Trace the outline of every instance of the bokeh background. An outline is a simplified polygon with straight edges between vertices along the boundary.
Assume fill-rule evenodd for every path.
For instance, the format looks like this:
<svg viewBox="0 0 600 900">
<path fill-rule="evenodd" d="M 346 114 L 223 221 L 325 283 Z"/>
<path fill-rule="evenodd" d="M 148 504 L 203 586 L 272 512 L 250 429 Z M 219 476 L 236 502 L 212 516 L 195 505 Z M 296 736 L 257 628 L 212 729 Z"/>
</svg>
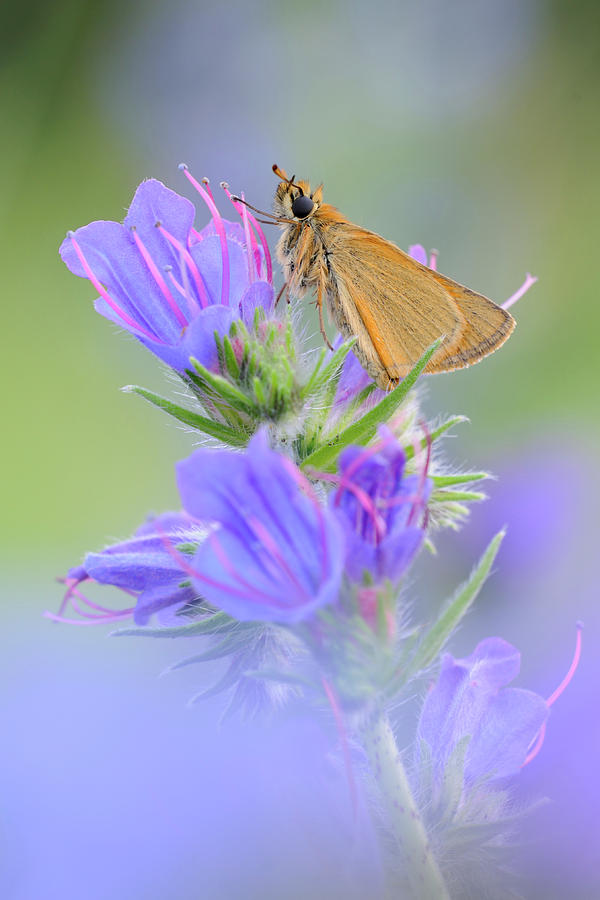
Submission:
<svg viewBox="0 0 600 900">
<path fill-rule="evenodd" d="M 159 671 L 189 651 L 173 643 L 107 639 L 102 629 L 55 627 L 40 615 L 59 603 L 61 589 L 53 580 L 91 549 L 131 533 L 148 513 L 177 505 L 172 464 L 192 450 L 192 438 L 119 387 L 132 382 L 165 392 L 168 377 L 144 350 L 92 311 L 93 289 L 67 272 L 56 253 L 66 230 L 97 218 L 121 219 L 140 179 L 153 175 L 190 196 L 176 165 L 184 159 L 198 176 L 227 180 L 261 208 L 271 205 L 273 161 L 325 185 L 328 198 L 353 219 L 405 246 L 416 241 L 439 248 L 442 271 L 502 302 L 530 270 L 540 281 L 515 309 L 519 327 L 507 347 L 477 368 L 428 381 L 427 410 L 466 413 L 472 421 L 444 446 L 447 456 L 498 475 L 467 528 L 440 541 L 436 559 L 421 559 L 413 587 L 416 604 L 433 607 L 461 580 L 498 526 L 510 527 L 494 576 L 451 649 L 468 654 L 479 639 L 496 633 L 515 643 L 524 654 L 520 684 L 549 695 L 569 666 L 577 618 L 586 624 L 583 662 L 569 690 L 554 708 L 545 747 L 518 782 L 518 802 L 551 798 L 527 823 L 527 845 L 516 851 L 526 898 L 598 897 L 599 724 L 598 581 L 598 401 L 600 141 L 597 3 L 532 0 L 436 0 L 247 2 L 23 0 L 0 6 L 0 226 L 2 230 L 3 502 L 1 529 L 3 635 L 2 837 L 0 894 L 8 900 L 48 898 L 280 898 L 377 896 L 378 870 L 368 823 L 348 834 L 347 789 L 331 758 L 332 738 L 324 724 L 299 714 L 267 724 L 218 726 L 220 701 L 189 709 L 185 700 L 209 680 L 210 671 L 189 669 L 158 680 Z"/>
</svg>

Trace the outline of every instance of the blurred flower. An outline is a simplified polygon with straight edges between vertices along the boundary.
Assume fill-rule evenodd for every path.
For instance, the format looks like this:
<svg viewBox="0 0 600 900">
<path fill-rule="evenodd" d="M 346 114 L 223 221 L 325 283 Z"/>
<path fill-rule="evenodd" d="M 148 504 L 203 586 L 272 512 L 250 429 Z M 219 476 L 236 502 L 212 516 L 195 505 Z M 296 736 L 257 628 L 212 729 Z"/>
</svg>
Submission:
<svg viewBox="0 0 600 900">
<path fill-rule="evenodd" d="M 368 448 L 353 446 L 347 447 L 339 457 L 340 474 L 337 489 L 332 493 L 330 505 L 343 527 L 346 539 L 346 571 L 353 580 L 362 581 L 365 571 L 375 584 L 386 580 L 397 581 L 405 572 L 422 544 L 425 532 L 426 505 L 432 484 L 426 476 L 427 464 L 422 474 L 405 476 L 405 452 L 390 430 L 382 426 L 379 431 L 380 441 Z"/>
<path fill-rule="evenodd" d="M 163 514 L 144 523 L 129 540 L 112 545 L 99 552 L 87 554 L 83 564 L 70 570 L 65 580 L 67 589 L 58 615 L 46 612 L 48 618 L 71 624 L 103 624 L 133 616 L 135 623 L 145 625 L 152 615 L 168 608 L 170 615 L 198 598 L 198 592 L 190 586 L 170 547 L 190 544 L 194 546 L 205 537 L 205 532 L 185 514 L 173 512 Z M 125 609 L 115 610 L 97 604 L 80 593 L 79 584 L 89 580 L 119 588 L 135 600 L 134 605 Z M 69 602 L 81 619 L 67 619 L 62 615 Z"/>
<path fill-rule="evenodd" d="M 504 687 L 518 676 L 520 668 L 520 652 L 502 639 L 494 637 L 481 641 L 469 657 L 457 660 L 450 654 L 444 654 L 438 679 L 426 698 L 419 721 L 418 739 L 429 748 L 434 784 L 441 784 L 447 766 L 460 741 L 468 739 L 464 764 L 464 785 L 470 785 L 485 777 L 501 778 L 516 774 L 526 761 L 529 749 L 544 725 L 549 713 L 548 703 L 536 693 L 522 689 Z"/>
<path fill-rule="evenodd" d="M 343 535 L 334 515 L 320 505 L 310 486 L 292 462 L 269 447 L 265 431 L 259 431 L 244 453 L 201 448 L 177 466 L 178 483 L 184 508 L 201 522 L 217 526 L 195 553 L 187 570 L 194 584 L 210 602 L 239 620 L 258 620 L 292 624 L 308 618 L 320 607 L 337 601 L 344 562 Z"/>
<path fill-rule="evenodd" d="M 214 332 L 223 336 L 237 317 L 252 323 L 256 306 L 270 310 L 273 304 L 272 271 L 267 243 L 257 221 L 238 203 L 244 225 L 226 221 L 219 214 L 207 181 L 200 185 L 184 167 L 185 174 L 207 203 L 213 217 L 211 222 L 199 232 L 194 227 L 195 210 L 193 204 L 154 179 L 143 182 L 138 188 L 123 224 L 110 221 L 97 221 L 68 234 L 60 249 L 63 260 L 73 273 L 90 280 L 100 295 L 94 304 L 97 311 L 129 332 L 161 359 L 181 374 L 189 367 L 189 357 L 197 358 L 206 368 L 215 369 L 218 363 Z"/>
</svg>

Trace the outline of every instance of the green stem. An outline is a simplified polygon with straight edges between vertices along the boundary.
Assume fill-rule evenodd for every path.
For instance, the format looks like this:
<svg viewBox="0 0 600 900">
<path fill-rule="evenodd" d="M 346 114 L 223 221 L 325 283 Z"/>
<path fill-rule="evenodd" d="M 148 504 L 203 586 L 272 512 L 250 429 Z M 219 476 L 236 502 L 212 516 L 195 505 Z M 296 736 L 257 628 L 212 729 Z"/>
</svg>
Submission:
<svg viewBox="0 0 600 900">
<path fill-rule="evenodd" d="M 401 857 L 401 872 L 408 885 L 406 900 L 449 900 L 449 893 L 432 851 L 426 830 L 418 811 L 389 721 L 385 715 L 380 715 L 365 722 L 361 730 L 362 742 L 375 780 L 378 786 L 387 821 Z"/>
</svg>

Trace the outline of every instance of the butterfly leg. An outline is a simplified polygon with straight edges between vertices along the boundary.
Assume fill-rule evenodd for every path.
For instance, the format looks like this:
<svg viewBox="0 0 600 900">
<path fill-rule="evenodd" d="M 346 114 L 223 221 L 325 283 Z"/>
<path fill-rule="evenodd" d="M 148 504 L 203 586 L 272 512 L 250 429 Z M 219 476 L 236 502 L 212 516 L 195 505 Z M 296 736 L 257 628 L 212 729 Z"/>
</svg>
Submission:
<svg viewBox="0 0 600 900">
<path fill-rule="evenodd" d="M 316 305 L 317 303 L 319 318 L 319 324 L 321 333 L 326 344 L 330 350 L 334 349 L 327 336 L 325 329 L 323 313 L 323 284 L 321 279 L 318 286 Z"/>
<path fill-rule="evenodd" d="M 275 300 L 274 307 L 278 307 L 277 306 L 284 292 L 287 291 L 287 295 L 286 299 L 288 304 L 290 303 L 289 290 L 289 283 L 287 280 L 282 286 Z"/>
</svg>

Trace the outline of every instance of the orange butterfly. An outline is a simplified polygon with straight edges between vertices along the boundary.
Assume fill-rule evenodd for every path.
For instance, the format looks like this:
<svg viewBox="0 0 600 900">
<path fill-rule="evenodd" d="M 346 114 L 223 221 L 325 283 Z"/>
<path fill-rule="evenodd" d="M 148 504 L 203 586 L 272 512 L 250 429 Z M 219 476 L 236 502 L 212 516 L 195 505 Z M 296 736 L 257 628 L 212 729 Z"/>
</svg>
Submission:
<svg viewBox="0 0 600 900">
<path fill-rule="evenodd" d="M 329 347 L 323 319 L 324 299 L 338 328 L 345 337 L 357 337 L 354 351 L 361 363 L 382 389 L 391 389 L 408 373 L 424 352 L 438 338 L 444 335 L 444 340 L 426 367 L 425 372 L 436 373 L 464 367 L 478 361 L 500 347 L 515 328 L 515 321 L 507 311 L 488 299 L 418 262 L 391 242 L 350 222 L 333 206 L 323 202 L 323 184 L 312 191 L 308 182 L 289 177 L 275 164 L 272 169 L 281 180 L 275 192 L 274 215 L 267 213 L 272 222 L 284 226 L 277 247 L 277 255 L 284 269 L 287 290 L 295 297 L 301 297 L 308 291 L 316 290 L 321 332 Z"/>
</svg>

